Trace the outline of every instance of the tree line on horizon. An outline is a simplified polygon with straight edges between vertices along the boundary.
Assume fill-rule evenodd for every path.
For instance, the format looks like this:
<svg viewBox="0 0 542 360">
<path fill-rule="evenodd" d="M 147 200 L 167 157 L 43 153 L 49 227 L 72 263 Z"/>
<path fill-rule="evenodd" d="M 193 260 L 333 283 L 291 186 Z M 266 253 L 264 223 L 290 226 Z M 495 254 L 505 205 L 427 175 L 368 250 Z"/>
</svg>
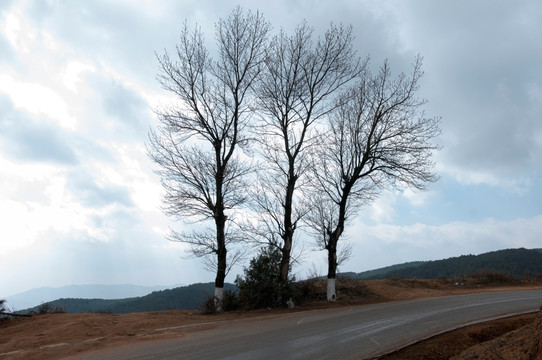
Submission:
<svg viewBox="0 0 542 360">
<path fill-rule="evenodd" d="M 429 261 L 417 266 L 394 270 L 385 274 L 386 278 L 421 278 L 428 279 L 462 277 L 471 277 L 485 273 L 499 273 L 514 279 L 528 279 L 533 276 L 540 276 L 542 273 L 542 252 L 538 249 L 521 249 L 509 249 L 490 252 L 478 255 L 465 255 L 437 261 Z"/>
<path fill-rule="evenodd" d="M 528 280 L 532 277 L 542 277 L 542 249 L 531 249 L 519 248 L 517 249 L 507 249 L 489 252 L 477 255 L 465 255 L 438 260 L 410 262 L 391 266 L 361 273 L 343 273 L 339 275 L 359 279 L 366 280 L 400 278 L 407 279 L 468 278 L 486 272 L 498 273 L 517 280 Z"/>
<path fill-rule="evenodd" d="M 282 29 L 272 35 L 272 26 L 262 15 L 236 7 L 227 19 L 220 19 L 215 25 L 216 49 L 209 50 L 201 27 L 190 30 L 185 21 L 174 53 L 166 51 L 157 55 L 159 65 L 158 82 L 176 101 L 155 110 L 160 124 L 149 132 L 148 153 L 158 168 L 164 190 L 163 209 L 166 214 L 191 226 L 191 231 L 170 231 L 167 239 L 189 244 L 191 256 L 204 257 L 206 267 L 216 272 L 214 295 L 219 309 L 223 298 L 225 277 L 229 270 L 246 252 L 247 244 L 273 248 L 280 253 L 276 283 L 287 286 L 294 257 L 292 252 L 302 230 L 313 238 L 317 247 L 328 252 L 327 298 L 334 301 L 337 266 L 348 253 L 348 247 L 340 246 L 340 240 L 346 227 L 361 207 L 373 201 L 384 188 L 407 188 L 421 189 L 438 178 L 433 172 L 432 152 L 439 148 L 431 142 L 440 133 L 438 117 L 428 117 L 422 109 L 427 101 L 416 96 L 423 73 L 421 55 L 415 58 L 410 73 L 393 76 L 386 60 L 373 75 L 368 58 L 361 58 L 353 47 L 353 27 L 333 24 L 318 38 L 305 20 L 290 33 Z"/>
<path fill-rule="evenodd" d="M 518 281 L 542 280 L 542 249 L 527 249 L 521 248 L 494 251 L 478 255 L 467 255 L 432 261 L 409 262 L 358 273 L 337 273 L 339 279 L 347 278 L 359 280 L 388 279 L 441 279 L 451 281 L 462 281 L 459 279 L 474 278 L 489 286 Z M 45 309 L 59 309 L 68 313 L 122 313 L 173 310 L 205 310 L 209 299 L 209 295 L 213 293 L 214 283 L 198 283 L 171 289 L 156 291 L 144 296 L 114 300 L 96 299 L 62 298 L 39 305 L 29 309 L 17 311 L 16 314 L 43 313 Z M 225 283 L 226 309 L 254 309 L 265 308 L 270 305 L 269 294 L 277 284 L 260 276 L 268 274 L 270 268 L 260 259 L 246 273 L 242 283 L 233 284 Z M 310 294 L 304 293 L 301 289 L 306 288 L 303 283 L 313 281 L 315 279 L 298 282 L 295 296 L 297 302 L 314 301 Z M 237 285 L 246 286 L 246 282 L 250 282 L 248 291 L 244 295 Z M 3 304 L 0 300 L 0 315 L 3 311 L 7 316 L 14 313 L 2 308 Z M 278 263 L 280 259 L 275 258 L 273 262 Z M 249 288 L 255 283 L 259 283 L 255 287 Z M 274 256 L 281 254 L 275 252 Z"/>
</svg>

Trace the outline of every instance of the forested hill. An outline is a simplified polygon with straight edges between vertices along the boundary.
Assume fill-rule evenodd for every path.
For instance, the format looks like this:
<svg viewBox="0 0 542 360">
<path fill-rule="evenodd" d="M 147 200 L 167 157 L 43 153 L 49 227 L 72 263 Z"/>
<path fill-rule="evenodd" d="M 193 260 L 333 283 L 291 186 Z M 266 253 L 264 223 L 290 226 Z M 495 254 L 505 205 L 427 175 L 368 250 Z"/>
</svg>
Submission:
<svg viewBox="0 0 542 360">
<path fill-rule="evenodd" d="M 422 262 L 414 262 L 396 265 L 389 267 L 356 274 L 352 273 L 346 273 L 341 275 L 355 278 L 364 279 L 407 278 L 432 279 L 444 277 L 467 277 L 481 271 L 491 271 L 503 273 L 518 279 L 528 276 L 542 275 L 542 249 L 521 249 L 509 249 L 490 252 L 478 255 L 465 255 L 442 260 Z"/>
<path fill-rule="evenodd" d="M 412 267 L 416 267 L 421 265 L 426 262 L 420 261 L 410 262 L 399 264 L 362 272 L 359 273 L 349 272 L 340 273 L 339 275 L 341 276 L 363 280 L 372 279 L 378 279 L 385 278 L 387 274 L 394 271 L 401 270 Z"/>
<path fill-rule="evenodd" d="M 528 276 L 537 276 L 542 275 L 542 249 L 528 249 L 520 248 L 495 251 L 478 255 L 465 255 L 442 260 L 421 262 L 411 262 L 360 273 L 343 273 L 338 275 L 361 279 L 409 278 L 430 279 L 445 277 L 468 277 L 480 271 L 490 271 L 502 273 L 518 279 Z M 65 298 L 52 301 L 30 309 L 19 311 L 23 313 L 31 311 L 39 312 L 39 307 L 48 307 L 51 311 L 58 307 L 69 313 L 95 312 L 116 313 L 143 312 L 175 309 L 180 310 L 193 310 L 202 308 L 205 302 L 214 292 L 214 283 L 200 283 L 182 287 L 154 292 L 145 296 L 114 300 Z M 236 285 L 231 284 L 225 284 L 225 290 L 237 291 Z"/>
<path fill-rule="evenodd" d="M 64 298 L 48 302 L 30 309 L 19 312 L 24 313 L 31 311 L 39 312 L 40 308 L 47 307 L 51 310 L 58 308 L 69 313 L 86 313 L 90 312 L 117 313 L 143 312 L 165 310 L 191 310 L 200 309 L 208 298 L 214 293 L 214 283 L 200 283 L 187 286 L 171 289 L 153 292 L 145 296 L 122 299 L 109 300 L 99 299 L 84 299 Z M 233 291 L 237 289 L 235 285 L 226 283 L 224 289 Z"/>
</svg>

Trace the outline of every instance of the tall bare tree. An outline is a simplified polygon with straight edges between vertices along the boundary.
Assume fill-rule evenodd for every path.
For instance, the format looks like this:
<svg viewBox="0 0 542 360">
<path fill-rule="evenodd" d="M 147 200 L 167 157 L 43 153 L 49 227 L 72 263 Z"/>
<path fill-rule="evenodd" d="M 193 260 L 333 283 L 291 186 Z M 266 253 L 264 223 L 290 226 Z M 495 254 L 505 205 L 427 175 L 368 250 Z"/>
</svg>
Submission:
<svg viewBox="0 0 542 360">
<path fill-rule="evenodd" d="M 264 70 L 258 89 L 259 107 L 262 117 L 261 129 L 259 129 L 261 154 L 266 161 L 266 166 L 260 173 L 260 189 L 256 193 L 255 200 L 260 218 L 258 234 L 266 241 L 280 248 L 282 255 L 280 267 L 280 280 L 285 283 L 288 279 L 294 235 L 304 211 L 297 192 L 306 180 L 305 175 L 308 167 L 307 148 L 313 144 L 311 132 L 314 123 L 330 112 L 334 106 L 333 98 L 343 86 L 356 77 L 359 65 L 352 43 L 353 39 L 351 27 L 331 25 L 322 38 L 313 41 L 313 29 L 302 22 L 290 37 L 283 30 L 271 40 Z"/>
<path fill-rule="evenodd" d="M 180 35 L 180 40 L 173 58 L 167 51 L 162 55 L 157 55 L 160 70 L 158 80 L 164 89 L 175 95 L 179 103 L 157 110 L 160 123 L 157 131 L 150 131 L 149 154 L 159 166 L 158 172 L 165 190 L 164 203 L 165 213 L 179 220 L 202 223 L 211 222 L 209 226 L 199 225 L 199 229 L 188 232 L 171 231 L 169 239 L 190 244 L 193 256 L 213 256 L 216 271 L 215 296 L 220 307 L 227 268 L 228 244 L 237 240 L 237 235 L 231 226 L 234 210 L 246 201 L 246 189 L 245 178 L 251 167 L 239 158 L 239 148 L 246 144 L 247 138 L 244 131 L 251 117 L 252 88 L 262 69 L 270 26 L 259 13 L 246 12 L 237 7 L 226 20 L 220 20 L 216 25 L 217 59 L 213 60 L 205 46 L 203 33 L 197 27 L 193 32 L 189 31 L 186 23 Z"/>
<path fill-rule="evenodd" d="M 423 190 L 427 184 L 436 181 L 438 177 L 432 171 L 431 153 L 439 147 L 430 141 L 439 134 L 439 118 L 426 116 L 422 108 L 426 101 L 415 96 L 422 73 L 422 60 L 419 55 L 414 62 L 412 71 L 409 75 L 401 74 L 393 79 L 387 60 L 376 75 L 372 75 L 366 65 L 355 85 L 345 92 L 339 100 L 335 111 L 329 116 L 328 129 L 320 138 L 320 145 L 314 153 L 312 170 L 313 190 L 311 211 L 306 220 L 318 235 L 318 241 L 328 254 L 327 300 L 336 300 L 335 283 L 337 264 L 337 246 L 348 220 L 365 204 L 375 198 L 381 189 L 389 187 L 407 187 Z"/>
</svg>

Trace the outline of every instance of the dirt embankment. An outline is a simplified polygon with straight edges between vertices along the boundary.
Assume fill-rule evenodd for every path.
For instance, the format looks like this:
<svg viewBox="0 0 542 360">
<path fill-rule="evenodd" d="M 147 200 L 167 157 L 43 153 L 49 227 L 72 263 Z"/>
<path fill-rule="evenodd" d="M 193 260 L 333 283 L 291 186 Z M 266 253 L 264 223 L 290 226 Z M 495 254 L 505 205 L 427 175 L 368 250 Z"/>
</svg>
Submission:
<svg viewBox="0 0 542 360">
<path fill-rule="evenodd" d="M 534 320 L 526 325 L 492 340 L 473 346 L 451 359 L 471 360 L 478 359 L 482 360 L 501 359 L 528 360 L 542 360 L 542 307 Z"/>
<path fill-rule="evenodd" d="M 457 360 L 492 360 L 496 359 L 525 360 L 542 360 L 542 311 L 538 313 L 526 314 L 477 324 L 445 333 L 404 348 L 396 352 L 380 358 L 380 360 L 446 360 L 450 359 Z"/>
<path fill-rule="evenodd" d="M 0 360 L 9 359 L 56 359 L 86 351 L 135 342 L 184 336 L 188 333 L 214 327 L 215 322 L 230 321 L 242 318 L 272 314 L 285 311 L 299 311 L 336 306 L 403 300 L 486 291 L 499 291 L 532 288 L 542 288 L 542 284 L 518 284 L 503 286 L 484 285 L 474 282 L 466 282 L 435 280 L 380 280 L 359 282 L 349 280 L 337 284 L 339 299 L 336 303 L 330 304 L 325 301 L 314 301 L 292 310 L 285 310 L 250 312 L 238 312 L 209 316 L 193 311 L 169 311 L 127 314 L 51 314 L 35 316 L 30 318 L 0 319 Z M 541 359 L 542 318 L 531 315 L 531 317 L 499 320 L 501 324 L 475 330 L 461 329 L 448 338 L 437 337 L 410 347 L 412 356 L 398 353 L 387 359 L 448 359 L 452 356 L 458 355 L 457 359 L 496 359 L 492 354 L 502 354 L 504 359 Z M 477 345 L 461 355 L 448 353 L 444 354 L 442 349 L 458 347 L 452 342 L 460 336 L 465 336 L 472 340 L 469 346 Z M 484 341 L 492 339 L 522 325 L 526 325 L 502 340 L 497 339 L 480 344 Z M 431 341 L 437 341 L 436 348 L 440 353 L 432 352 Z M 521 357 L 520 353 L 532 355 L 536 357 Z"/>
</svg>

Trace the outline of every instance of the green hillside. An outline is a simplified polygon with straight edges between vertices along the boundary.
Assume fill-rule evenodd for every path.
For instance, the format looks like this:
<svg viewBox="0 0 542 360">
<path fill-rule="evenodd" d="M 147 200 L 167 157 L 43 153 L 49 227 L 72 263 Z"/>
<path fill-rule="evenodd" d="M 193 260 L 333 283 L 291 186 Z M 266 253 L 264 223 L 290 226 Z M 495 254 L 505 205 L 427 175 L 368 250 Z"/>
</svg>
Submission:
<svg viewBox="0 0 542 360">
<path fill-rule="evenodd" d="M 518 279 L 524 278 L 526 276 L 533 276 L 542 275 L 542 249 L 521 249 L 509 249 L 490 252 L 478 255 L 465 255 L 441 260 L 421 262 L 415 262 L 396 265 L 390 267 L 374 270 L 371 272 L 360 273 L 350 277 L 366 279 L 405 278 L 434 279 L 444 277 L 467 277 L 479 271 L 492 271 L 502 273 Z"/>
<path fill-rule="evenodd" d="M 498 272 L 519 279 L 529 276 L 542 276 L 542 249 L 527 249 L 521 248 L 503 250 L 490 252 L 479 255 L 465 255 L 436 261 L 410 262 L 359 273 L 341 273 L 340 276 L 366 280 L 370 279 L 405 278 L 432 279 L 446 277 L 468 277 L 480 271 L 489 271 Z M 41 306 L 46 306 L 50 309 L 61 308 L 65 311 L 71 313 L 101 312 L 110 313 L 122 313 L 154 311 L 175 309 L 180 310 L 191 310 L 200 309 L 208 298 L 214 291 L 214 283 L 199 283 L 183 287 L 153 292 L 145 296 L 114 300 L 65 298 L 52 301 L 20 312 L 25 313 L 32 311 L 38 312 Z M 232 284 L 225 284 L 225 290 L 237 291 L 237 287 Z"/>
<path fill-rule="evenodd" d="M 417 260 L 416 262 L 409 262 L 401 264 L 394 265 L 372 270 L 361 272 L 360 273 L 348 272 L 340 273 L 339 276 L 342 276 L 360 280 L 377 279 L 385 277 L 389 273 L 393 271 L 397 271 L 412 267 L 417 267 L 425 263 Z"/>
<path fill-rule="evenodd" d="M 207 299 L 214 291 L 214 283 L 200 283 L 187 286 L 171 289 L 153 292 L 145 296 L 114 300 L 94 299 L 81 299 L 65 298 L 52 301 L 33 308 L 21 311 L 21 313 L 26 313 L 32 311 L 38 312 L 41 306 L 47 306 L 51 309 L 62 308 L 65 312 L 72 313 L 105 312 L 103 313 L 124 313 L 166 310 L 191 310 L 200 309 Z M 235 285 L 226 283 L 225 290 L 238 291 Z"/>
</svg>

